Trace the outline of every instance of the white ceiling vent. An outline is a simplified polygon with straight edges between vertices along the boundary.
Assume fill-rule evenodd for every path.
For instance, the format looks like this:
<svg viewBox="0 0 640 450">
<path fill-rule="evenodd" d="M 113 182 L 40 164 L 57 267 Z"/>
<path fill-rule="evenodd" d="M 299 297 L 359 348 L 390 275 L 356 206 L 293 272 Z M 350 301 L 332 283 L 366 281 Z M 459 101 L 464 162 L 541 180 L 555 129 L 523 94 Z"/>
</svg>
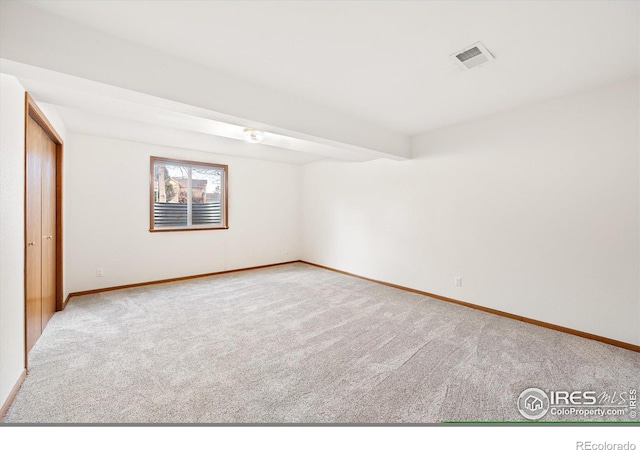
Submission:
<svg viewBox="0 0 640 450">
<path fill-rule="evenodd" d="M 494 58 L 482 43 L 478 42 L 450 56 L 462 67 L 466 70 L 479 66 L 494 59 Z"/>
</svg>

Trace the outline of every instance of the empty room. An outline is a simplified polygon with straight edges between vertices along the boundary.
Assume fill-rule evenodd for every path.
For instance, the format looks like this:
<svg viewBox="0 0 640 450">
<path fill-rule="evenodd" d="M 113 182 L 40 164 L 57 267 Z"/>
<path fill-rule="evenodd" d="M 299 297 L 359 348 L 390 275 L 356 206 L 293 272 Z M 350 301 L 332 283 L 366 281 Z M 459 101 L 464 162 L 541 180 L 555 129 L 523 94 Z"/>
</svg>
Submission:
<svg viewBox="0 0 640 450">
<path fill-rule="evenodd" d="M 640 375 L 640 4 L 635 1 L 330 1 L 1 1 L 0 6 L 0 421 L 4 424 L 393 424 L 598 422 L 608 424 L 638 423 Z"/>
</svg>

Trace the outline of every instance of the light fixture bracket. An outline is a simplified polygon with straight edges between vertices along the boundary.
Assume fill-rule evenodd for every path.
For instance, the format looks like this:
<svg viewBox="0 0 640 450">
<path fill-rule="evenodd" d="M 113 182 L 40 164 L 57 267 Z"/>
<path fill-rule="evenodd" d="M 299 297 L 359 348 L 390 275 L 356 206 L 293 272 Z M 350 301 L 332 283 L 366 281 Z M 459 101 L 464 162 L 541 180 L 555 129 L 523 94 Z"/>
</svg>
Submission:
<svg viewBox="0 0 640 450">
<path fill-rule="evenodd" d="M 244 140 L 250 143 L 261 143 L 265 138 L 265 133 L 260 130 L 252 128 L 245 128 L 243 131 L 243 136 Z"/>
</svg>

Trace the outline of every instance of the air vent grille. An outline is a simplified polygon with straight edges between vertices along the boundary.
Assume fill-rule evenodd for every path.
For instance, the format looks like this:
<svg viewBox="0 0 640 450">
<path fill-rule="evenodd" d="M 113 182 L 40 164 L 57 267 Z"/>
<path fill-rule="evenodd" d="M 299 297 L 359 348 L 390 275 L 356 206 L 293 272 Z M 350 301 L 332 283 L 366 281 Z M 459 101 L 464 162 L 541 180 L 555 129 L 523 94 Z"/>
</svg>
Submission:
<svg viewBox="0 0 640 450">
<path fill-rule="evenodd" d="M 467 70 L 481 65 L 489 61 L 495 59 L 482 43 L 479 42 L 475 44 L 451 55 L 460 66 Z"/>
<path fill-rule="evenodd" d="M 482 54 L 482 52 L 477 48 L 479 47 L 473 47 L 470 49 L 463 52 L 455 56 L 462 62 L 464 62 L 472 58 Z"/>
</svg>

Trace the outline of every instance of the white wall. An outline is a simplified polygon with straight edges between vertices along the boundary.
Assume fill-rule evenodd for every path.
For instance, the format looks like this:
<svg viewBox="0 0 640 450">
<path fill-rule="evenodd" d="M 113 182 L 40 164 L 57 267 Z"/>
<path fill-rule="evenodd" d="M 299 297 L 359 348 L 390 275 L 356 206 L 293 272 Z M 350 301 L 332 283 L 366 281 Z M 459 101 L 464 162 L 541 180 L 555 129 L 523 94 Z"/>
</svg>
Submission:
<svg viewBox="0 0 640 450">
<path fill-rule="evenodd" d="M 163 279 L 297 260 L 300 256 L 298 209 L 299 198 L 299 170 L 297 166 L 164 147 L 127 141 L 70 134 L 65 144 L 65 211 L 64 216 L 65 238 L 65 293 Z M 149 233 L 149 157 L 153 156 L 227 164 L 229 168 L 229 229 Z M 95 277 L 96 268 L 104 268 L 104 278 Z"/>
<path fill-rule="evenodd" d="M 4 404 L 25 367 L 24 354 L 24 130 L 24 89 L 15 78 L 4 74 L 0 74 L 0 407 Z"/>
<path fill-rule="evenodd" d="M 419 136 L 414 139 L 414 160 L 398 162 L 380 160 L 361 164 L 320 162 L 303 167 L 303 259 L 353 273 L 640 345 L 640 315 L 639 126 L 638 78 L 621 83 L 541 103 Z M 463 287 L 453 287 L 456 275 L 463 276 Z"/>
</svg>

